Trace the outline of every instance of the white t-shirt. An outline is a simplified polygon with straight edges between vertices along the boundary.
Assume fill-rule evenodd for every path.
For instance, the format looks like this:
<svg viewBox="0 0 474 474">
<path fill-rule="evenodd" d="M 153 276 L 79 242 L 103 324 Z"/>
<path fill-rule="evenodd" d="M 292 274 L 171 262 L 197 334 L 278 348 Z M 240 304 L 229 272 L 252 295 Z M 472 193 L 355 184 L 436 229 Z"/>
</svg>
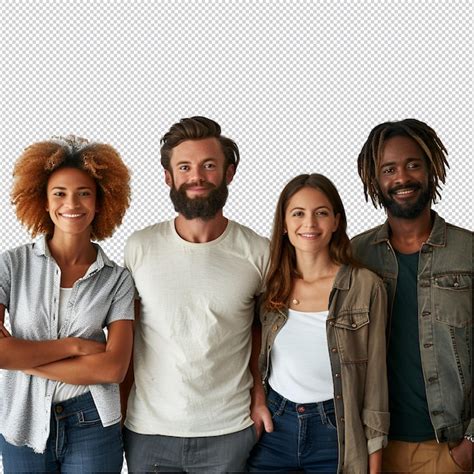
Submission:
<svg viewBox="0 0 474 474">
<path fill-rule="evenodd" d="M 315 312 L 302 312 L 289 309 L 288 314 L 288 320 L 276 337 L 271 352 L 271 370 L 269 380 L 270 386 L 283 397 L 296 403 L 312 403 L 333 399 L 333 386 L 326 331 L 326 322 L 329 311 Z"/>
<path fill-rule="evenodd" d="M 251 349 L 251 328 L 254 315 L 254 298 L 262 292 L 262 283 L 268 260 L 268 240 L 259 236 L 250 229 L 231 221 L 222 235 L 209 243 L 192 243 L 184 240 L 177 234 L 173 220 L 151 226 L 133 234 L 128 240 L 125 252 L 125 263 L 133 275 L 138 294 L 141 300 L 141 316 L 135 332 L 134 361 L 135 382 L 129 398 L 125 425 L 132 431 L 143 434 L 156 434 L 186 437 L 214 436 L 236 432 L 252 425 L 249 413 L 252 378 L 248 367 Z"/>
<path fill-rule="evenodd" d="M 90 391 L 89 386 L 87 385 L 73 385 L 62 382 L 58 382 L 53 393 L 53 402 L 55 403 L 64 401 L 84 394 Z M 67 309 L 70 298 L 72 292 L 72 288 L 60 288 L 58 318 L 58 332 L 62 330 L 63 326 L 67 321 Z"/>
</svg>

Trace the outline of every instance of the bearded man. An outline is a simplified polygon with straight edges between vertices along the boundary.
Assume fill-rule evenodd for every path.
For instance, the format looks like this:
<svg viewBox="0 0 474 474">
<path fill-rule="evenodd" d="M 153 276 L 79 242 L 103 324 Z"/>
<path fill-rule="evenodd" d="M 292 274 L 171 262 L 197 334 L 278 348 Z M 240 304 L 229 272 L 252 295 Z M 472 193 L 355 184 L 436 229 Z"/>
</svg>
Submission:
<svg viewBox="0 0 474 474">
<path fill-rule="evenodd" d="M 228 194 L 228 186 L 232 180 L 239 162 L 239 149 L 234 141 L 221 135 L 221 128 L 216 122 L 204 117 L 191 117 L 174 124 L 161 140 L 161 162 L 165 171 L 165 180 L 170 189 L 170 197 L 178 214 L 174 220 L 159 223 L 134 233 L 128 240 L 125 252 L 125 261 L 134 278 L 138 297 L 136 306 L 140 314 L 136 325 L 133 369 L 135 381 L 127 398 L 132 380 L 129 376 L 122 388 L 123 401 L 128 398 L 124 435 L 127 463 L 130 472 L 215 472 L 244 471 L 247 457 L 258 437 L 252 418 L 258 423 L 257 416 L 251 410 L 253 378 L 249 368 L 252 345 L 252 326 L 254 319 L 255 299 L 262 291 L 263 279 L 269 257 L 268 240 L 259 236 L 250 229 L 224 217 L 223 210 Z"/>
<path fill-rule="evenodd" d="M 439 196 L 440 184 L 445 182 L 447 160 L 445 147 L 433 129 L 415 118 L 400 121 L 382 123 L 372 130 L 358 158 L 359 174 L 363 182 L 366 199 L 370 196 L 372 202 L 385 208 L 388 218 L 383 225 L 356 236 L 352 242 L 355 255 L 360 261 L 383 278 L 388 295 L 387 367 L 391 422 L 388 445 L 383 452 L 383 472 L 472 472 L 473 424 L 471 411 L 472 377 L 472 277 L 473 271 L 472 248 L 472 232 L 447 223 L 430 207 Z"/>
</svg>

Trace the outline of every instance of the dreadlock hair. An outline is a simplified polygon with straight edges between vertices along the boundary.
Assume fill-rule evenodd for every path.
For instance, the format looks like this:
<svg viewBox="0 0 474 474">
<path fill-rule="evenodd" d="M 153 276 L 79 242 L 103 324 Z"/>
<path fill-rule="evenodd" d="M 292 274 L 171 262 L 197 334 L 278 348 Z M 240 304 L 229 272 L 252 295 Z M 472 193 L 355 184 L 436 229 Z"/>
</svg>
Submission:
<svg viewBox="0 0 474 474">
<path fill-rule="evenodd" d="M 358 157 L 358 172 L 364 186 L 364 193 L 366 201 L 370 197 L 375 207 L 382 206 L 377 178 L 379 165 L 386 142 L 391 138 L 398 136 L 408 137 L 414 140 L 423 150 L 428 171 L 430 195 L 430 201 L 435 204 L 437 197 L 441 198 L 440 191 L 441 187 L 440 182 L 444 184 L 446 177 L 446 169 L 449 165 L 446 156 L 448 152 L 434 130 L 425 123 L 415 119 L 411 118 L 399 121 L 387 122 L 377 125 L 370 133 Z"/>
<path fill-rule="evenodd" d="M 220 144 L 225 157 L 225 168 L 232 164 L 236 170 L 240 160 L 239 150 L 237 144 L 231 139 L 221 135 L 221 128 L 218 123 L 208 118 L 200 116 L 195 116 L 188 118 L 183 118 L 177 123 L 173 124 L 168 132 L 164 134 L 160 141 L 161 145 L 160 154 L 161 152 L 161 164 L 165 170 L 171 171 L 170 162 L 173 149 L 183 142 L 189 140 L 199 140 L 209 138 L 216 138 Z"/>
</svg>

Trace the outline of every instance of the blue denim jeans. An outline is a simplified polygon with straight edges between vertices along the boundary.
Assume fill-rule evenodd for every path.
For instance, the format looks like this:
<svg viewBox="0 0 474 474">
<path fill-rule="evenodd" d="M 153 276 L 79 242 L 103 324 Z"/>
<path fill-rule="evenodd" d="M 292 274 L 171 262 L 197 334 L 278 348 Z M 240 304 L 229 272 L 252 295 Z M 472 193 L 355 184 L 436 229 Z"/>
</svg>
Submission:
<svg viewBox="0 0 474 474">
<path fill-rule="evenodd" d="M 40 454 L 34 452 L 31 448 L 24 446 L 15 446 L 8 443 L 0 435 L 0 450 L 3 456 L 3 465 L 5 474 L 23 472 L 55 472 L 70 473 L 121 472 L 123 460 L 123 449 L 120 423 L 104 428 L 101 422 L 90 392 L 78 397 L 58 403 L 53 404 L 50 425 L 50 433 L 44 453 Z"/>
<path fill-rule="evenodd" d="M 286 399 L 270 388 L 267 399 L 267 403 L 273 419 L 274 429 L 272 433 L 264 432 L 258 443 L 252 451 L 248 463 L 249 472 L 278 472 L 299 471 L 323 473 L 336 473 L 338 464 L 338 441 L 334 405 L 333 400 L 316 403 L 297 404 Z"/>
</svg>

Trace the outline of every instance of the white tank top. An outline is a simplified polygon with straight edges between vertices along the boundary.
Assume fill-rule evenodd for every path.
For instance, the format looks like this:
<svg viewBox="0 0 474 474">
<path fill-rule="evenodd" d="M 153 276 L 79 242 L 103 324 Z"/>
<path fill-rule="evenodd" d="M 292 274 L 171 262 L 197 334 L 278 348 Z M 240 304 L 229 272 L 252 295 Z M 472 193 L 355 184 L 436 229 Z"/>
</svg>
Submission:
<svg viewBox="0 0 474 474">
<path fill-rule="evenodd" d="M 271 368 L 269 383 L 274 390 L 284 397 L 296 403 L 311 403 L 325 401 L 333 398 L 333 385 L 326 331 L 326 321 L 329 311 L 317 312 L 302 312 L 289 309 L 288 314 L 288 320 L 276 337 L 271 353 Z"/>
<path fill-rule="evenodd" d="M 64 401 L 76 397 L 85 393 L 89 392 L 89 386 L 85 385 L 75 385 L 58 382 L 53 395 L 53 402 L 55 403 Z M 58 334 L 62 326 L 65 323 L 67 306 L 69 301 L 72 290 L 72 288 L 60 288 L 59 306 L 58 313 Z"/>
</svg>

